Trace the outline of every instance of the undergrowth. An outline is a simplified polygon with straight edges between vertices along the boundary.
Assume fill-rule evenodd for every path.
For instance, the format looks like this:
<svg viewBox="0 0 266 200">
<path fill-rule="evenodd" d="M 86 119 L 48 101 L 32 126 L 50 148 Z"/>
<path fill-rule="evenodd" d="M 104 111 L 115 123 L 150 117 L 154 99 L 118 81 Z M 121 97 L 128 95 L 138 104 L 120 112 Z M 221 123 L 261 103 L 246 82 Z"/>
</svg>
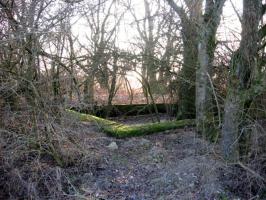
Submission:
<svg viewBox="0 0 266 200">
<path fill-rule="evenodd" d="M 3 118 L 2 124 L 0 128 L 0 199 L 81 199 L 82 193 L 74 182 L 73 178 L 75 173 L 82 174 L 83 171 L 88 172 L 99 159 L 96 154 L 91 153 L 88 148 L 83 139 L 85 134 L 79 122 L 68 118 L 62 113 L 60 122 L 50 113 L 39 110 L 34 111 L 29 109 L 23 111 L 9 111 L 0 113 Z"/>
</svg>

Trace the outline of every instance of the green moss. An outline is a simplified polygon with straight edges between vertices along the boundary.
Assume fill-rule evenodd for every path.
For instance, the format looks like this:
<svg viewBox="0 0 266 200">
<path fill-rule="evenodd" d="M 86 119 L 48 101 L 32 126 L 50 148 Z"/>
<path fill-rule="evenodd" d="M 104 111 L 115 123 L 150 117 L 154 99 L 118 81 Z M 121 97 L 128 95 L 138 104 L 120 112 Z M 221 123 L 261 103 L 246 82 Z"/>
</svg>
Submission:
<svg viewBox="0 0 266 200">
<path fill-rule="evenodd" d="M 114 137 L 121 138 L 136 136 L 146 135 L 167 130 L 182 128 L 188 126 L 194 126 L 195 124 L 195 120 L 188 119 L 184 120 L 174 121 L 169 121 L 157 123 L 149 123 L 141 125 L 125 125 L 109 120 L 97 117 L 92 115 L 79 113 L 80 112 L 72 111 L 68 110 L 69 113 L 77 118 L 82 121 L 91 121 L 97 123 L 102 130 L 109 135 Z"/>
</svg>

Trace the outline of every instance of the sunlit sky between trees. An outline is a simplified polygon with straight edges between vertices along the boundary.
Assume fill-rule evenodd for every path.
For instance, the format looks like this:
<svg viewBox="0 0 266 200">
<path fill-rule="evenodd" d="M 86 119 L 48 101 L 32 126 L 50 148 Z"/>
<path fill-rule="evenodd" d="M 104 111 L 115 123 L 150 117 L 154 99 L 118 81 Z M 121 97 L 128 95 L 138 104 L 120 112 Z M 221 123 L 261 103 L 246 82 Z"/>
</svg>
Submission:
<svg viewBox="0 0 266 200">
<path fill-rule="evenodd" d="M 223 11 L 222 19 L 219 28 L 217 32 L 217 39 L 223 44 L 217 47 L 217 51 L 221 50 L 225 51 L 236 50 L 240 41 L 241 25 L 239 18 L 242 14 L 242 1 L 238 0 L 228 0 L 225 4 Z M 128 51 L 134 51 L 138 52 L 139 50 L 134 43 L 138 39 L 139 35 L 136 26 L 136 21 L 132 15 L 127 9 L 124 3 L 122 4 L 117 1 L 115 7 L 115 12 L 120 13 L 124 12 L 124 14 L 119 25 L 117 32 L 117 37 L 116 44 L 118 48 L 127 50 Z M 90 32 L 87 22 L 84 16 L 75 16 L 72 20 L 73 25 L 72 27 L 72 31 L 75 37 L 85 46 L 87 45 L 87 36 Z M 135 14 L 138 20 L 143 20 L 145 16 L 144 0 L 134 0 L 132 1 L 128 1 L 130 8 L 137 14 Z M 128 75 L 128 80 L 130 81 L 133 88 L 141 88 L 141 83 L 138 81 L 137 74 L 131 71 Z M 183 0 L 179 0 L 175 2 L 177 2 L 179 6 L 184 6 Z M 153 6 L 155 6 L 157 2 L 155 0 Z M 179 18 L 177 14 L 176 16 L 177 20 Z M 168 2 L 163 2 L 166 4 Z M 181 25 L 180 28 L 181 31 Z"/>
<path fill-rule="evenodd" d="M 242 1 L 236 0 L 230 0 L 226 2 L 223 11 L 222 21 L 220 25 L 220 28 L 218 32 L 218 37 L 222 38 L 225 40 L 233 37 L 239 34 L 241 30 L 241 25 L 237 15 L 242 16 Z M 119 34 L 117 43 L 119 47 L 126 48 L 130 46 L 131 40 L 135 37 L 139 35 L 134 24 L 134 19 L 130 13 L 131 12 L 127 12 L 124 17 L 121 21 L 118 36 Z M 79 37 L 81 41 L 86 42 L 86 36 L 88 29 L 88 27 L 83 17 L 76 17 L 73 21 L 74 25 L 73 30 L 74 35 Z M 136 15 L 139 19 L 143 19 L 145 16 L 145 12 L 143 0 L 135 0 L 130 4 L 137 13 Z M 118 3 L 117 7 L 121 9 L 126 9 L 121 7 L 125 6 Z M 177 19 L 179 17 L 176 15 Z M 182 3 L 179 4 L 182 5 Z"/>
</svg>

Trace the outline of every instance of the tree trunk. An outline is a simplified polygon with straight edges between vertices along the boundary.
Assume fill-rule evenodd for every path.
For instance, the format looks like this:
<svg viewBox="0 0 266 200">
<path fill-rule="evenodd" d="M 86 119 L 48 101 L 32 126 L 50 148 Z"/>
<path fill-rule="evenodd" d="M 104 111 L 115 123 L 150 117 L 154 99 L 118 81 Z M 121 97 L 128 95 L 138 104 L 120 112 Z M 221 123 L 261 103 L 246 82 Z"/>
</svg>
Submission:
<svg viewBox="0 0 266 200">
<path fill-rule="evenodd" d="M 69 67 L 70 69 L 70 73 L 71 73 L 68 81 L 70 85 L 68 95 L 69 93 L 69 99 L 72 104 L 73 98 L 73 96 L 74 86 L 75 88 L 73 79 L 74 75 L 74 61 L 75 57 L 74 50 L 74 46 L 71 33 L 70 23 L 70 19 L 68 19 L 69 32 L 67 32 L 68 42 L 69 40 L 70 56 L 70 63 Z M 77 92 L 78 97 L 78 101 L 80 100 L 79 97 L 79 92 Z"/>
<path fill-rule="evenodd" d="M 209 129 L 209 122 L 213 116 L 213 107 L 212 102 L 211 85 L 208 76 L 212 77 L 212 68 L 214 52 L 215 49 L 214 44 L 215 46 L 214 41 L 211 41 L 213 36 L 211 35 L 205 34 L 210 31 L 208 30 L 202 30 L 201 37 L 198 47 L 198 56 L 199 66 L 196 73 L 196 111 L 197 127 L 197 131 L 202 134 L 206 136 L 209 134 L 208 127 Z"/>
<path fill-rule="evenodd" d="M 182 68 L 180 72 L 179 85 L 178 92 L 179 100 L 178 119 L 181 119 L 194 118 L 196 110 L 195 109 L 195 87 L 196 75 L 195 73 L 197 65 L 197 30 L 196 25 L 197 24 L 189 22 L 191 23 L 185 22 L 187 23 L 182 25 L 182 32 L 184 49 L 183 56 L 183 64 Z"/>
<path fill-rule="evenodd" d="M 85 104 L 93 105 L 94 103 L 94 74 L 92 73 L 91 72 L 90 76 L 86 76 L 86 79 L 84 83 L 84 99 L 83 99 Z"/>
<path fill-rule="evenodd" d="M 113 70 L 111 74 L 112 75 L 111 78 L 111 83 L 110 87 L 108 86 L 109 87 L 108 90 L 109 93 L 108 98 L 108 104 L 106 105 L 110 106 L 112 105 L 112 101 L 116 93 L 117 78 L 118 66 L 118 55 L 115 51 L 113 54 L 114 63 L 113 61 Z"/>
<path fill-rule="evenodd" d="M 252 85 L 252 79 L 256 70 L 257 64 L 256 60 L 258 47 L 258 29 L 260 17 L 260 12 L 257 11 L 261 9 L 261 0 L 244 0 L 243 7 L 242 33 L 241 35 L 242 37 L 239 49 L 235 53 L 231 61 L 227 94 L 225 105 L 225 109 L 224 120 L 222 131 L 222 146 L 223 154 L 224 158 L 230 162 L 235 162 L 239 159 L 239 155 L 238 142 L 241 137 L 240 130 L 240 124 L 244 118 L 245 111 L 244 110 L 245 104 L 248 99 L 249 88 L 250 89 Z"/>
<path fill-rule="evenodd" d="M 196 72 L 196 115 L 197 131 L 207 137 L 213 132 L 212 125 L 210 125 L 210 121 L 213 117 L 213 110 L 211 89 L 211 85 L 209 77 L 212 77 L 212 68 L 214 56 L 214 52 L 216 47 L 215 41 L 217 29 L 219 25 L 221 17 L 223 7 L 226 0 L 217 0 L 214 4 L 212 0 L 207 0 L 205 7 L 205 12 L 202 19 L 199 35 L 198 52 L 198 68 Z"/>
<path fill-rule="evenodd" d="M 224 158 L 229 159 L 232 161 L 237 161 L 238 157 L 238 141 L 237 143 L 238 137 L 238 129 L 240 124 L 241 110 L 241 102 L 240 97 L 237 93 L 237 92 L 228 88 L 228 92 L 226 101 L 225 106 L 224 115 L 224 119 L 222 131 L 222 146 Z"/>
<path fill-rule="evenodd" d="M 37 51 L 37 39 L 33 34 L 29 33 L 30 34 L 26 37 L 25 44 L 27 50 L 24 51 L 24 53 L 23 58 L 24 56 L 23 62 L 25 62 L 25 64 L 26 70 L 24 75 L 24 79 L 22 79 L 21 87 L 26 98 L 28 103 L 31 105 L 35 105 L 37 96 L 36 93 L 36 89 L 37 85 L 36 82 L 38 78 L 37 67 L 38 67 L 36 63 L 37 57 L 36 53 Z"/>
<path fill-rule="evenodd" d="M 172 0 L 166 0 L 169 4 L 179 16 L 181 20 L 181 25 L 182 29 L 181 31 L 184 49 L 183 54 L 183 64 L 180 72 L 178 92 L 179 100 L 178 118 L 181 119 L 190 118 L 194 118 L 196 113 L 195 104 L 195 94 L 196 68 L 198 64 L 197 60 L 198 58 L 198 48 L 197 50 L 198 42 L 198 32 L 197 27 L 200 23 L 199 19 L 202 11 L 202 0 L 184 1 L 189 10 L 188 14 L 182 7 L 177 6 L 177 4 Z"/>
</svg>

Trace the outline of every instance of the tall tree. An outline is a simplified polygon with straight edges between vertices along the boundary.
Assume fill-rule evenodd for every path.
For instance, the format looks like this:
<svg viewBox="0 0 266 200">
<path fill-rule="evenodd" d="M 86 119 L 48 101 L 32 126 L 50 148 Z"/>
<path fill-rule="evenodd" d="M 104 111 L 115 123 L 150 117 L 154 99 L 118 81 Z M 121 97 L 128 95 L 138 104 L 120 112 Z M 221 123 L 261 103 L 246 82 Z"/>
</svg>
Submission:
<svg viewBox="0 0 266 200">
<path fill-rule="evenodd" d="M 158 55 L 156 55 L 156 47 L 160 38 L 162 37 L 162 30 L 165 24 L 166 20 L 159 15 L 162 10 L 161 6 L 161 1 L 159 0 L 153 2 L 148 0 L 144 0 L 144 15 L 141 19 L 137 16 L 137 12 L 133 8 L 129 8 L 131 13 L 134 18 L 136 25 L 137 30 L 139 34 L 140 41 L 141 59 L 142 63 L 141 64 L 141 74 L 143 86 L 143 92 L 146 97 L 148 102 L 148 97 L 147 84 L 150 86 L 152 94 L 158 92 L 157 83 L 158 66 L 159 67 L 157 60 L 158 60 Z M 130 5 L 127 6 L 130 7 Z"/>
<path fill-rule="evenodd" d="M 180 90 L 179 94 L 180 100 L 180 104 L 179 115 L 183 117 L 192 117 L 196 110 L 197 128 L 199 132 L 207 134 L 209 123 L 208 123 L 211 113 L 209 109 L 212 101 L 211 94 L 210 80 L 212 76 L 212 68 L 216 44 L 215 40 L 217 29 L 221 20 L 222 9 L 226 0 L 206 0 L 205 3 L 204 15 L 202 15 L 202 7 L 203 1 L 191 0 L 186 0 L 185 3 L 189 11 L 189 15 L 187 15 L 184 9 L 176 4 L 173 0 L 167 0 L 170 6 L 174 9 L 181 19 L 184 48 L 183 58 L 184 62 L 181 72 L 182 81 L 180 84 Z"/>
<path fill-rule="evenodd" d="M 204 135 L 207 136 L 210 134 L 213 129 L 211 128 L 210 121 L 213 117 L 212 94 L 211 84 L 213 72 L 213 66 L 214 54 L 216 47 L 216 35 L 217 29 L 220 23 L 223 7 L 226 0 L 206 0 L 205 5 L 205 9 L 204 14 L 201 19 L 199 35 L 198 52 L 198 63 L 199 63 L 196 74 L 196 116 L 197 130 Z"/>
<path fill-rule="evenodd" d="M 183 43 L 183 64 L 181 70 L 179 74 L 179 84 L 178 89 L 179 101 L 179 105 L 178 118 L 190 118 L 195 117 L 195 111 L 196 113 L 195 104 L 195 89 L 196 73 L 196 69 L 198 61 L 198 28 L 200 16 L 202 12 L 202 0 L 186 0 L 185 3 L 188 11 L 187 13 L 185 8 L 177 5 L 173 0 L 166 0 L 169 4 L 174 10 L 178 15 L 181 21 L 181 28 L 182 28 L 181 32 Z"/>
<path fill-rule="evenodd" d="M 89 27 L 89 34 L 86 35 L 89 40 L 89 44 L 90 48 L 86 48 L 89 54 L 88 59 L 88 64 L 85 70 L 86 75 L 84 85 L 84 103 L 93 104 L 94 100 L 94 89 L 96 78 L 98 81 L 101 85 L 103 77 L 106 81 L 109 77 L 104 77 L 106 74 L 108 65 L 107 64 L 111 56 L 110 49 L 114 46 L 116 35 L 116 31 L 123 15 L 123 13 L 118 16 L 113 13 L 117 12 L 116 7 L 116 1 L 108 1 L 98 0 L 98 2 L 94 9 L 84 10 L 85 14 Z"/>
<path fill-rule="evenodd" d="M 40 58 L 39 53 L 42 46 L 42 42 L 47 38 L 47 31 L 53 29 L 61 19 L 55 17 L 54 13 L 48 13 L 48 10 L 55 5 L 55 2 L 51 0 L 42 0 L 26 1 L 22 0 L 14 1 L 6 1 L 0 0 L 1 16 L 3 16 L 4 20 L 2 24 L 4 30 L 7 26 L 7 37 L 4 42 L 8 48 L 9 56 L 4 58 L 8 65 L 6 65 L 6 73 L 13 76 L 13 80 L 16 80 L 16 86 L 12 93 L 20 94 L 26 98 L 29 103 L 36 104 L 36 99 L 41 100 L 39 97 L 41 94 L 38 90 L 41 75 Z M 57 7 L 57 16 L 61 16 L 63 9 Z"/>
<path fill-rule="evenodd" d="M 229 79 L 227 89 L 227 95 L 225 103 L 224 114 L 224 121 L 222 131 L 222 146 L 224 158 L 229 161 L 234 162 L 239 159 L 238 142 L 240 136 L 240 129 L 241 123 L 244 119 L 245 113 L 245 108 L 246 102 L 250 99 L 250 95 L 253 94 L 254 78 L 256 76 L 257 66 L 258 68 L 257 58 L 259 35 L 258 26 L 259 28 L 259 22 L 261 17 L 261 13 L 257 11 L 261 10 L 262 6 L 261 0 L 243 0 L 243 12 L 241 40 L 239 49 L 234 53 L 232 57 L 230 66 Z"/>
</svg>

